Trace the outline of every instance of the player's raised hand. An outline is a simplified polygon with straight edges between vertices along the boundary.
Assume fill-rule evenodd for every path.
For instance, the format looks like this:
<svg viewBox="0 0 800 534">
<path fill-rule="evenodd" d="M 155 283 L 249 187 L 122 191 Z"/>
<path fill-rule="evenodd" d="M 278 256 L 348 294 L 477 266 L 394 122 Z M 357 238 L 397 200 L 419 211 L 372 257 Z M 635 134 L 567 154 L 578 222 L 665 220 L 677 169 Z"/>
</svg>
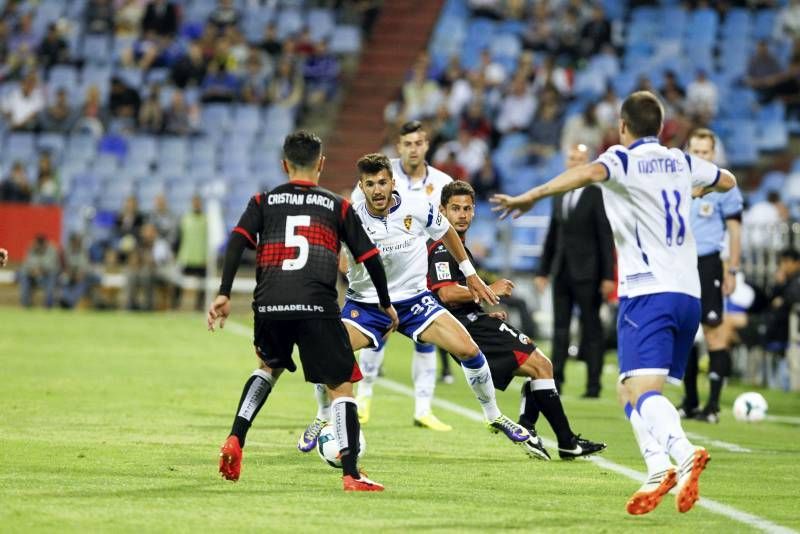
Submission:
<svg viewBox="0 0 800 534">
<path fill-rule="evenodd" d="M 482 300 L 491 305 L 495 305 L 499 303 L 499 299 L 492 289 L 488 286 L 475 274 L 466 277 L 466 283 L 475 303 L 480 303 Z"/>
<path fill-rule="evenodd" d="M 388 315 L 392 321 L 390 326 L 385 335 L 386 338 L 392 332 L 396 330 L 399 325 L 399 319 L 396 311 L 392 304 L 382 310 Z"/>
<path fill-rule="evenodd" d="M 506 218 L 509 215 L 516 219 L 532 208 L 534 201 L 529 199 L 527 195 L 522 195 L 512 196 L 505 194 L 494 194 L 490 199 L 490 203 L 497 204 L 491 209 L 494 211 L 499 211 L 501 220 Z"/>
<path fill-rule="evenodd" d="M 493 283 L 489 286 L 495 294 L 499 297 L 504 297 L 511 296 L 512 291 L 515 286 L 511 280 L 505 279 L 499 279 Z"/>
<path fill-rule="evenodd" d="M 208 330 L 213 332 L 217 319 L 219 319 L 220 323 L 219 325 L 221 329 L 224 328 L 225 321 L 230 314 L 231 308 L 229 297 L 222 295 L 218 295 L 212 303 L 208 311 L 207 318 Z"/>
</svg>

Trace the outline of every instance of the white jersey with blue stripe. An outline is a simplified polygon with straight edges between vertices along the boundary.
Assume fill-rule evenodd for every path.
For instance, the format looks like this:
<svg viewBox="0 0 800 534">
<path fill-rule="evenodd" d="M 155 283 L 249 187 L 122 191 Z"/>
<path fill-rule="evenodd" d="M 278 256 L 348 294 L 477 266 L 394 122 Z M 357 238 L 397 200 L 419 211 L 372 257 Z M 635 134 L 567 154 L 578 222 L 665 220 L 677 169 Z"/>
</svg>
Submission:
<svg viewBox="0 0 800 534">
<path fill-rule="evenodd" d="M 693 158 L 679 150 L 661 146 L 656 137 L 647 137 L 637 141 L 627 148 L 620 145 L 612 146 L 595 161 L 607 167 L 608 177 L 602 188 L 606 213 L 614 234 L 619 268 L 619 295 L 624 298 L 664 292 L 676 292 L 700 298 L 700 286 L 697 265 L 697 249 L 691 227 L 692 188 L 696 186 L 712 186 L 718 181 L 720 172 L 717 166 L 700 158 Z"/>
<path fill-rule="evenodd" d="M 402 167 L 401 161 L 398 157 L 390 160 L 395 181 L 395 189 L 409 199 L 422 197 L 433 205 L 437 210 L 440 205 L 441 192 L 444 186 L 454 180 L 447 174 L 426 163 L 426 174 L 424 178 L 415 182 L 406 174 Z M 360 188 L 356 185 L 351 197 L 353 203 L 364 201 L 364 195 Z"/>
<path fill-rule="evenodd" d="M 406 196 L 402 196 L 395 191 L 393 195 L 395 203 L 386 217 L 378 217 L 369 213 L 365 202 L 360 202 L 353 207 L 367 233 L 380 251 L 380 256 L 386 273 L 390 298 L 394 302 L 412 298 L 427 290 L 428 257 L 427 246 L 427 239 L 440 240 L 450 227 L 449 221 L 429 202 L 409 202 Z M 355 263 L 351 254 L 347 250 L 349 286 L 346 295 L 349 299 L 361 302 L 379 303 L 377 293 L 366 269 L 362 263 Z"/>
</svg>

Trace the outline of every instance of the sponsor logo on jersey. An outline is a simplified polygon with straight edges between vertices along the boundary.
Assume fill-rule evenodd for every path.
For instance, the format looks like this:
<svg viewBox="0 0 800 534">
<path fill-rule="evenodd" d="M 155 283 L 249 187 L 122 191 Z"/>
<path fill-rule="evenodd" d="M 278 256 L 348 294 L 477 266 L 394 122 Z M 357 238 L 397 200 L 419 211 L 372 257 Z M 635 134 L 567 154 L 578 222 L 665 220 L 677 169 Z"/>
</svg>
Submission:
<svg viewBox="0 0 800 534">
<path fill-rule="evenodd" d="M 411 215 L 407 215 L 404 219 L 404 225 L 407 231 L 411 231 L 412 222 L 413 220 Z"/>
<path fill-rule="evenodd" d="M 712 202 L 702 201 L 698 211 L 700 216 L 705 217 L 709 217 L 713 215 L 714 211 L 714 206 Z"/>
<path fill-rule="evenodd" d="M 449 262 L 436 262 L 435 265 L 437 278 L 440 280 L 450 280 L 452 277 L 450 271 Z"/>
<path fill-rule="evenodd" d="M 425 188 L 426 192 L 427 195 L 431 195 L 434 190 L 434 185 L 432 184 L 427 184 L 426 189 Z"/>
<path fill-rule="evenodd" d="M 358 318 L 360 314 L 359 314 L 358 310 L 351 310 L 350 315 L 352 319 L 354 319 Z"/>
</svg>

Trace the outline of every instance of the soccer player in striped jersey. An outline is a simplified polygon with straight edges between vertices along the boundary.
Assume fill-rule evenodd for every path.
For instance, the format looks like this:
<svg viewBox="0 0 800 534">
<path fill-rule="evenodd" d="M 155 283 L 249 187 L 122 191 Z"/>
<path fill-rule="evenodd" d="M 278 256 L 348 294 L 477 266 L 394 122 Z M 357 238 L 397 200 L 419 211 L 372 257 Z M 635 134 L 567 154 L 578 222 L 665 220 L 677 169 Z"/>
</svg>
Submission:
<svg viewBox="0 0 800 534">
<path fill-rule="evenodd" d="M 708 451 L 692 444 L 683 431 L 678 411 L 661 393 L 667 380 L 679 382 L 683 376 L 689 352 L 700 322 L 700 285 L 697 268 L 697 251 L 690 223 L 691 198 L 713 191 L 728 191 L 737 185 L 734 175 L 709 162 L 660 145 L 657 137 L 663 126 L 663 106 L 651 92 L 639 91 L 628 96 L 622 105 L 619 131 L 622 144 L 613 146 L 592 163 L 570 169 L 546 183 L 515 197 L 499 194 L 492 197 L 502 218 L 511 215 L 517 217 L 528 210 L 541 198 L 595 183 L 602 184 L 606 212 L 613 231 L 618 254 L 620 307 L 618 316 L 619 398 L 624 404 L 649 472 L 647 481 L 627 502 L 627 511 L 633 515 L 651 512 L 671 488 L 677 485 L 676 506 L 679 512 L 688 512 L 699 498 L 699 478 L 709 459 Z"/>
</svg>

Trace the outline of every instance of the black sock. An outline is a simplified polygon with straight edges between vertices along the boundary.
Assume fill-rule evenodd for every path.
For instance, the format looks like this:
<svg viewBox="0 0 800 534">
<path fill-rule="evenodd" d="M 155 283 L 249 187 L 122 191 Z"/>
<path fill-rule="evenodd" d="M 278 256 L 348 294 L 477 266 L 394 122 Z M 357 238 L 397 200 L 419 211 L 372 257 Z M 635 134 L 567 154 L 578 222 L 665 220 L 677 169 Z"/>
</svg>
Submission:
<svg viewBox="0 0 800 534">
<path fill-rule="evenodd" d="M 545 389 L 534 389 L 533 394 L 541 412 L 547 420 L 556 435 L 559 447 L 562 448 L 570 448 L 574 435 L 571 429 L 557 390 L 553 387 Z M 536 382 L 545 382 L 545 380 L 535 380 L 532 384 Z"/>
<path fill-rule="evenodd" d="M 699 404 L 699 399 L 697 386 L 698 368 L 698 350 L 697 345 L 693 345 L 687 363 L 687 367 L 684 376 L 684 380 L 685 396 L 682 403 L 684 408 L 688 410 L 695 409 Z"/>
<path fill-rule="evenodd" d="M 529 379 L 523 382 L 521 389 L 521 412 L 519 418 L 518 423 L 528 429 L 530 429 L 534 427 L 539 418 L 540 410 L 532 390 L 532 380 Z"/>
<path fill-rule="evenodd" d="M 268 373 L 258 368 L 249 378 L 244 386 L 233 425 L 230 434 L 237 436 L 241 447 L 244 447 L 246 435 L 253 421 L 262 407 L 271 391 L 274 384 L 274 378 Z"/>
<path fill-rule="evenodd" d="M 720 412 L 720 401 L 721 393 L 724 383 L 726 377 L 730 375 L 732 365 L 730 352 L 726 349 L 709 351 L 709 377 L 710 393 L 708 402 L 706 407 L 706 411 L 715 412 Z"/>
<path fill-rule="evenodd" d="M 360 478 L 357 464 L 359 449 L 360 425 L 358 420 L 357 405 L 354 399 L 347 397 L 340 397 L 333 401 L 331 407 L 335 434 L 340 447 L 341 462 L 344 475 L 349 475 L 355 478 Z"/>
</svg>

